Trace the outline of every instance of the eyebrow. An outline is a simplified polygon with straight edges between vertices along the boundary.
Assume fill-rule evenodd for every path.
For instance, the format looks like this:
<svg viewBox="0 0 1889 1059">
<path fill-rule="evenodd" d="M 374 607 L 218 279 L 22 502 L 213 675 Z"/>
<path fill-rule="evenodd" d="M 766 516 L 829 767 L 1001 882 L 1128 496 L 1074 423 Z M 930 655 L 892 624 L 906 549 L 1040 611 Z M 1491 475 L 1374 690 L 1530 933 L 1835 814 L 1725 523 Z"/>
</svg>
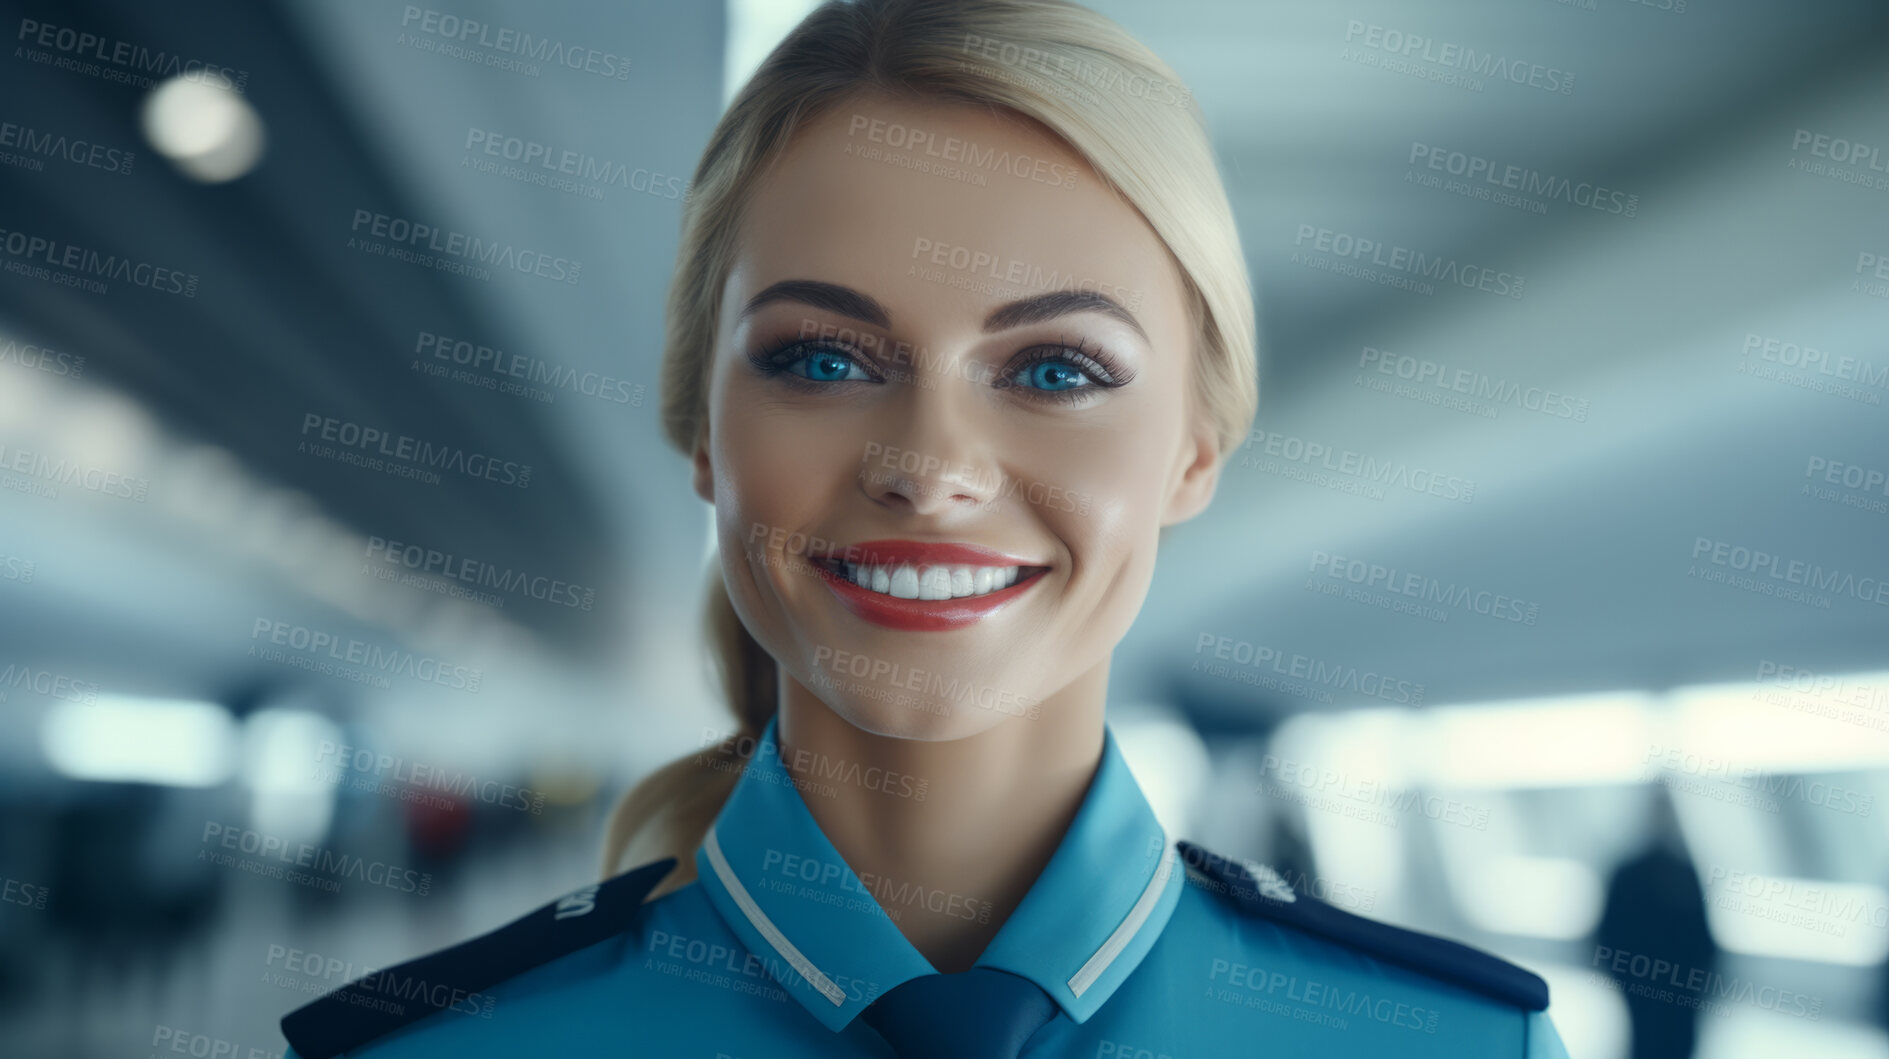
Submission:
<svg viewBox="0 0 1889 1059">
<path fill-rule="evenodd" d="M 1100 312 L 1130 325 L 1146 341 L 1151 341 L 1137 318 L 1122 304 L 1100 292 L 1071 289 L 1054 291 L 1005 303 L 988 314 L 981 328 L 986 334 L 1082 312 Z M 871 296 L 846 286 L 816 280 L 792 279 L 774 283 L 748 300 L 738 318 L 743 319 L 774 302 L 795 302 L 836 313 L 886 329 L 891 328 L 891 314 Z"/>
</svg>

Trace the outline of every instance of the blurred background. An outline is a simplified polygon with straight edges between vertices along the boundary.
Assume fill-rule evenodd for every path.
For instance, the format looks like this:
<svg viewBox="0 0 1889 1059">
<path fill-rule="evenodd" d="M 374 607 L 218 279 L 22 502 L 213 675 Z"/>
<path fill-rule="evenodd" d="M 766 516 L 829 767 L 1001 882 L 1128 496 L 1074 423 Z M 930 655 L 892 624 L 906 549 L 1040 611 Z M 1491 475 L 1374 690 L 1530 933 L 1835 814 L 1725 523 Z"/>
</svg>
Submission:
<svg viewBox="0 0 1889 1059">
<path fill-rule="evenodd" d="M 1261 414 L 1206 515 L 1172 532 L 1144 612 L 1115 657 L 1110 720 L 1169 828 L 1214 850 L 1266 862 L 1340 907 L 1480 946 L 1543 974 L 1574 1058 L 1889 1055 L 1889 412 L 1889 12 L 1873 0 L 1510 0 L 1485 3 L 1097 1 L 1180 72 L 1208 119 L 1258 290 Z M 0 1053 L 124 1057 L 181 1039 L 279 1052 L 281 1014 L 365 972 L 481 933 L 596 877 L 606 810 L 633 781 L 725 725 L 695 621 L 708 521 L 657 416 L 661 317 L 687 179 L 729 93 L 810 4 L 749 0 L 682 4 L 323 0 L 163 5 L 89 0 L 1 7 L 9 43 L 0 63 Z M 521 267 L 412 260 L 397 249 L 415 225 L 500 248 Z M 1665 959 L 1690 993 L 1619 953 Z M 582 61 L 521 54 L 519 33 Z M 314 870 L 281 859 L 306 843 L 322 852 Z M 574 152 L 575 174 L 533 164 Z"/>
</svg>

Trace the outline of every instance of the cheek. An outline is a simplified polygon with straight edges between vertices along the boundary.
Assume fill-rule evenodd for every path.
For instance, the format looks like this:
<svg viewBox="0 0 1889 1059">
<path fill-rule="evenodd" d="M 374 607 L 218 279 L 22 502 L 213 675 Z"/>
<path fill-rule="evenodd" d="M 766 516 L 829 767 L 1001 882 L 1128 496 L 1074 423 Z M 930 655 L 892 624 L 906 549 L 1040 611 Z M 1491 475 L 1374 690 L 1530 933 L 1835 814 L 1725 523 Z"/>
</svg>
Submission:
<svg viewBox="0 0 1889 1059">
<path fill-rule="evenodd" d="M 1169 431 L 1156 422 L 1161 416 L 1136 412 L 1102 423 L 1078 436 L 1046 437 L 1032 447 L 1022 469 L 1026 478 L 1021 487 L 1034 508 L 1067 530 L 1073 548 L 1081 550 L 1085 541 L 1117 548 L 1158 524 L 1173 452 Z"/>
<path fill-rule="evenodd" d="M 756 522 L 789 530 L 806 529 L 808 520 L 815 520 L 833 492 L 857 474 L 858 445 L 840 417 L 826 417 L 772 408 L 751 396 L 736 392 L 726 404 L 716 437 L 716 505 L 743 522 Z"/>
</svg>

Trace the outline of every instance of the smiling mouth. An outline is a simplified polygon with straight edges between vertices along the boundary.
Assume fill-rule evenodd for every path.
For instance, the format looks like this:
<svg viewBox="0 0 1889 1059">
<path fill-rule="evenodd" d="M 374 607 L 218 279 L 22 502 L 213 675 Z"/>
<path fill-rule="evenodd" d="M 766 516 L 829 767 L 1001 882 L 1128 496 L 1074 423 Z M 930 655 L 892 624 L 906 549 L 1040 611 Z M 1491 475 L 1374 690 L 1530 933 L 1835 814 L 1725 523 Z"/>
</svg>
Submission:
<svg viewBox="0 0 1889 1059">
<path fill-rule="evenodd" d="M 896 563 L 874 564 L 855 563 L 836 558 L 814 560 L 836 578 L 869 593 L 895 599 L 942 602 L 988 596 L 1044 573 L 1049 566 L 989 566 L 972 564 Z"/>
<path fill-rule="evenodd" d="M 896 539 L 858 542 L 809 557 L 821 580 L 841 605 L 862 621 L 888 628 L 911 631 L 944 631 L 964 628 L 996 615 L 1044 581 L 1052 566 L 1024 564 L 1021 560 L 1033 557 L 966 542 L 945 542 Z"/>
</svg>

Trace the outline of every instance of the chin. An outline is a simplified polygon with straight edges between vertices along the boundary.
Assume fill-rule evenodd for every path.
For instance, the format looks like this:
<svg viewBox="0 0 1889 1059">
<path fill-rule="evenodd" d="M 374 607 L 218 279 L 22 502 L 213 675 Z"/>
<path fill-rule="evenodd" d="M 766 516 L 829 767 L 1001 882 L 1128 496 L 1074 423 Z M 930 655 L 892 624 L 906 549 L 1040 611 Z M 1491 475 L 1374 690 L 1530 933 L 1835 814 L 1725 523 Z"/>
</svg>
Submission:
<svg viewBox="0 0 1889 1059">
<path fill-rule="evenodd" d="M 817 689 L 816 694 L 835 714 L 855 728 L 879 736 L 928 742 L 949 742 L 981 734 L 1010 718 L 973 705 L 913 694 L 883 701 L 833 689 Z"/>
</svg>

